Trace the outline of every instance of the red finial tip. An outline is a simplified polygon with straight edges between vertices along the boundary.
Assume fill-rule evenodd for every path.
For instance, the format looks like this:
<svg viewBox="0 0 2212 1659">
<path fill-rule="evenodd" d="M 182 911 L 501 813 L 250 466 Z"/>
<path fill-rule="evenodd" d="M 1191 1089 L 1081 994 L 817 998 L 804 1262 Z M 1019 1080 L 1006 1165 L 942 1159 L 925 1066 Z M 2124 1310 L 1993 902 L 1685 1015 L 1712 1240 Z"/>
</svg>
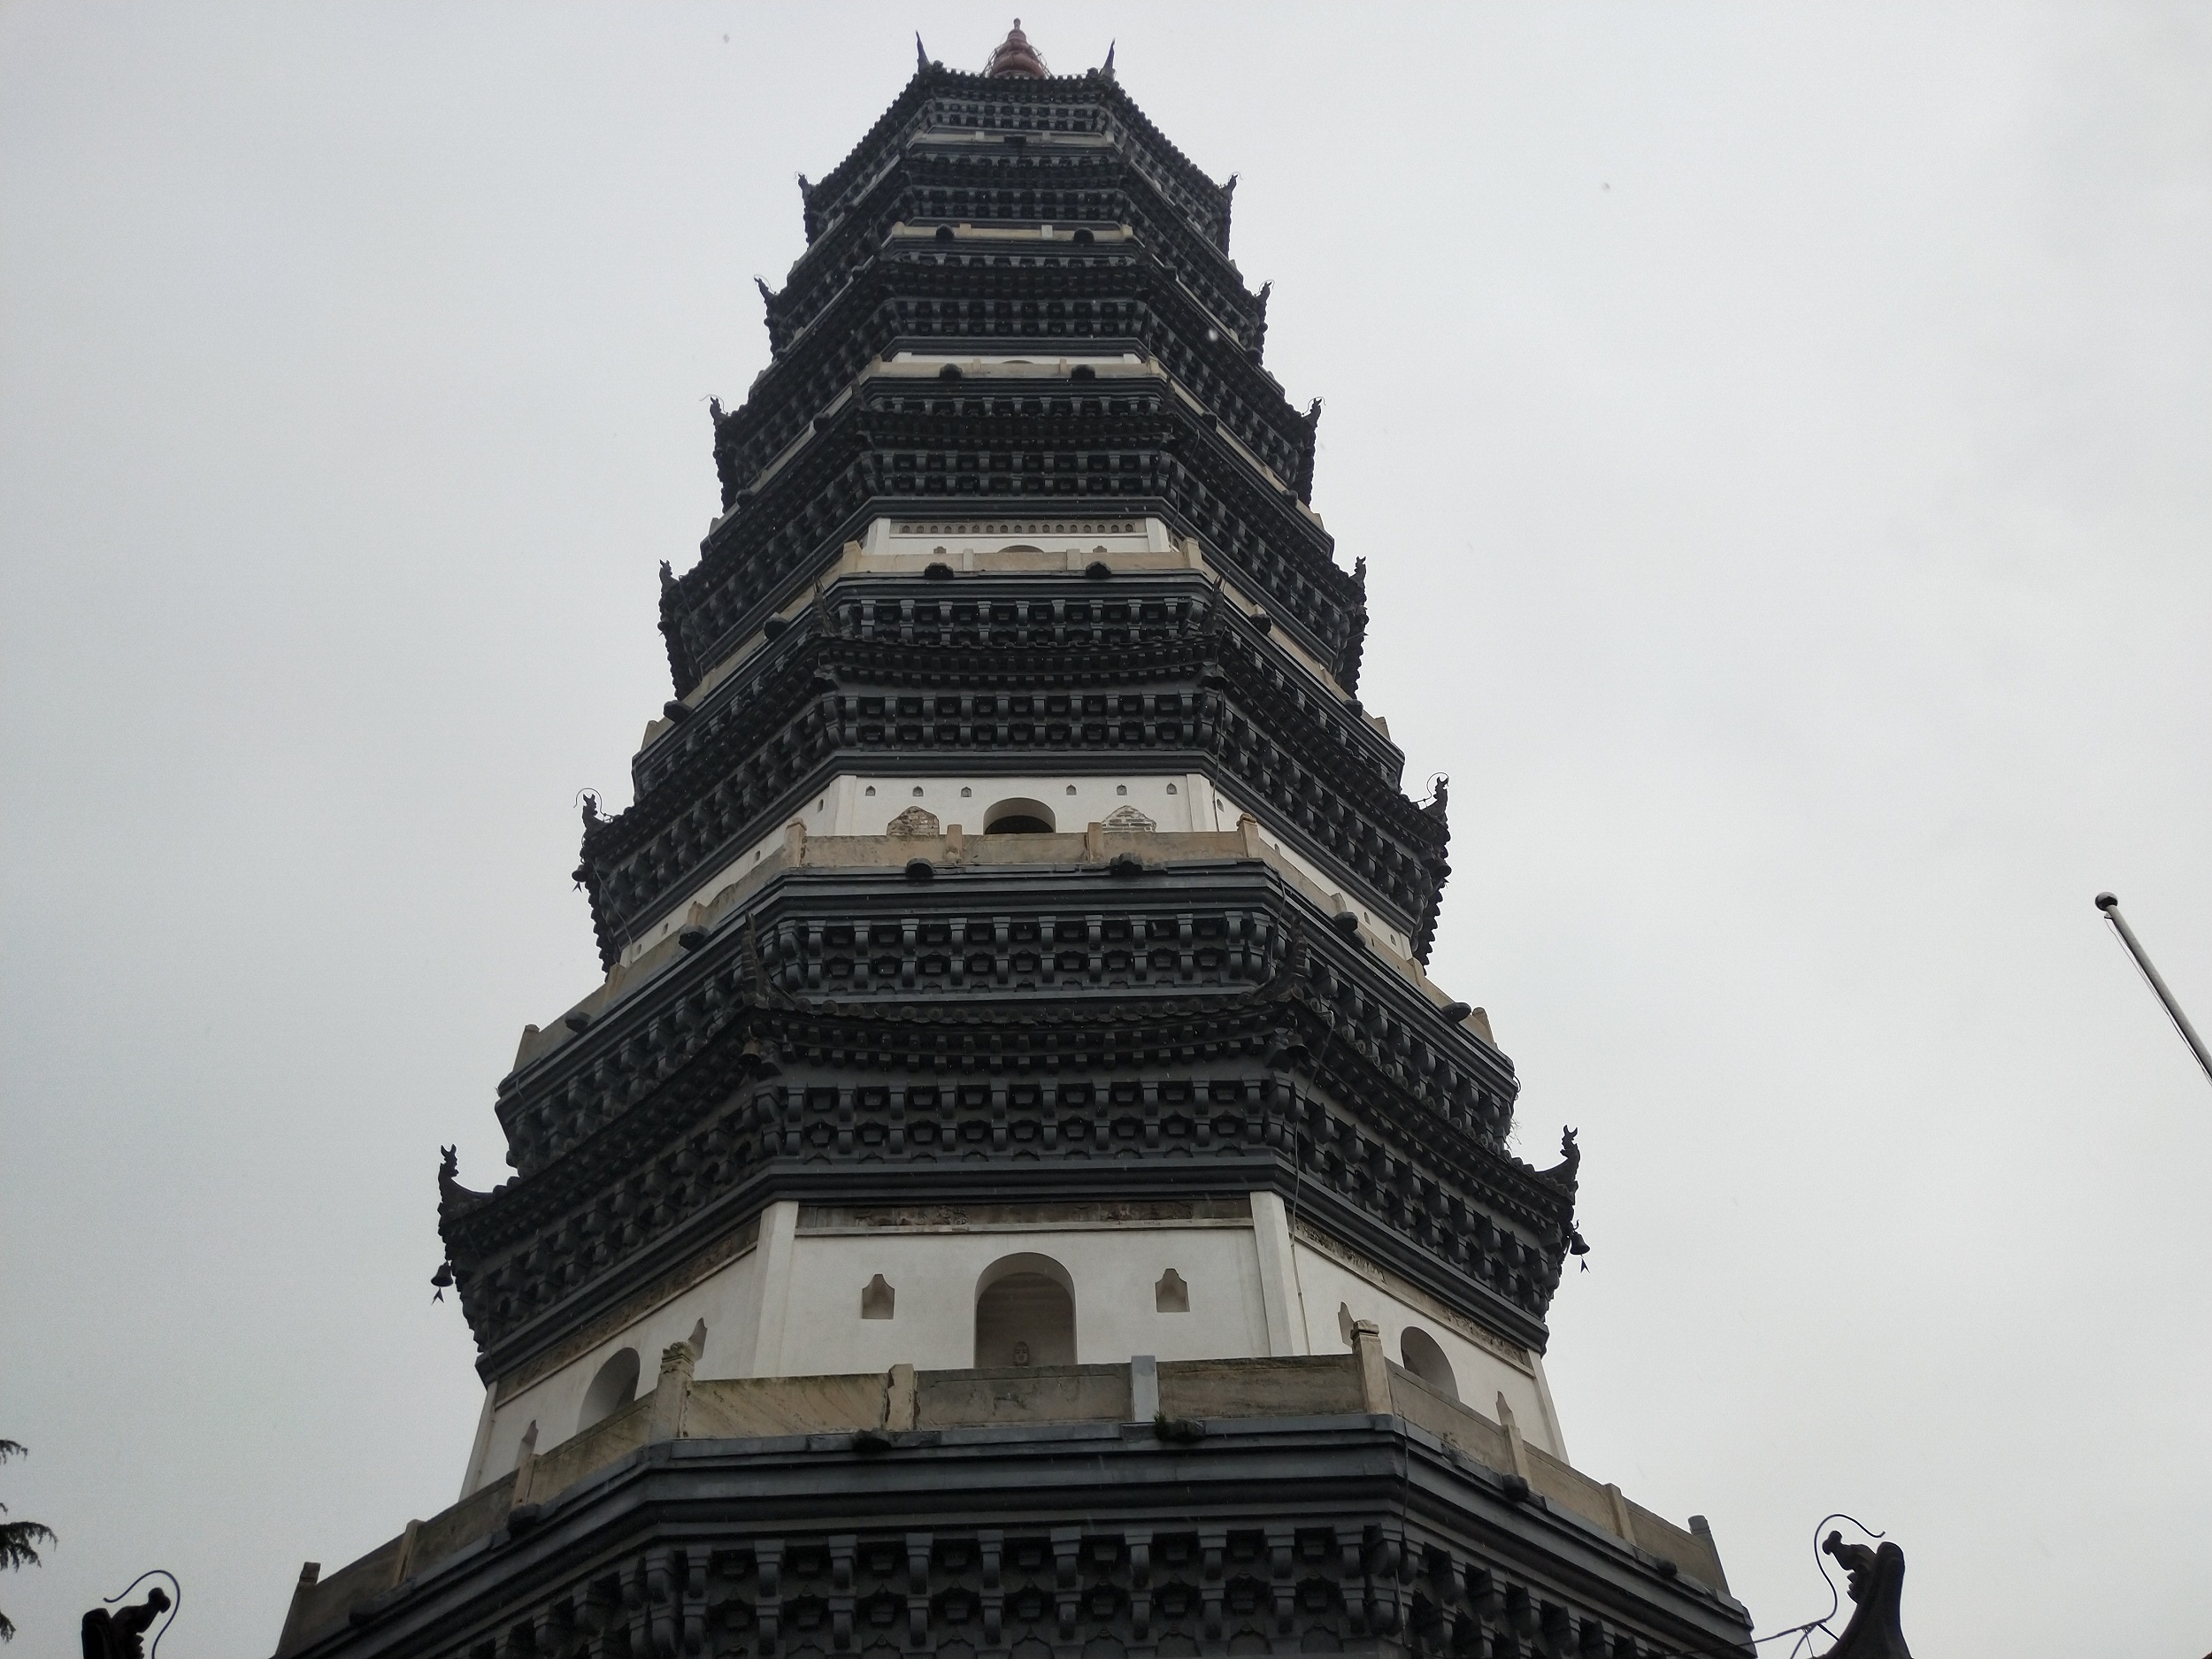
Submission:
<svg viewBox="0 0 2212 1659">
<path fill-rule="evenodd" d="M 1049 73 L 1041 56 L 1030 43 L 1017 17 L 1007 37 L 993 52 L 984 73 L 989 77 L 1013 77 L 1046 78 Z"/>
</svg>

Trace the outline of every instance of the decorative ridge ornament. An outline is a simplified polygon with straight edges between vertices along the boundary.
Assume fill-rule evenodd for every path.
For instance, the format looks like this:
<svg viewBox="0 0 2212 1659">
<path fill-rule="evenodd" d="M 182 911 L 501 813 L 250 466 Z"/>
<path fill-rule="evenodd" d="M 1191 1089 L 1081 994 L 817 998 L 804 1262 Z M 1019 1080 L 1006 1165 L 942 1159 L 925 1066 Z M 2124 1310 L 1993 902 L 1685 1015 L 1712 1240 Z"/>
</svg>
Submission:
<svg viewBox="0 0 2212 1659">
<path fill-rule="evenodd" d="M 457 1215 L 475 1207 L 491 1197 L 491 1194 L 465 1187 L 457 1180 L 457 1147 L 451 1145 L 442 1146 L 438 1180 L 441 1215 Z"/>
<path fill-rule="evenodd" d="M 160 1568 L 143 1573 L 117 1597 L 104 1598 L 103 1605 L 87 1612 L 81 1622 L 81 1645 L 84 1659 L 149 1659 L 149 1651 L 143 1645 L 143 1634 L 163 1613 L 181 1606 L 181 1586 L 173 1573 Z M 150 1589 L 144 1602 L 109 1612 L 109 1607 L 126 1599 L 149 1577 L 166 1578 L 178 1592 L 174 1599 L 158 1585 Z M 159 1642 L 174 1621 L 174 1612 L 154 1636 L 152 1653 L 157 1655 Z"/>
<path fill-rule="evenodd" d="M 1843 1542 L 1840 1532 L 1831 1531 L 1820 1548 L 1843 1565 L 1848 1575 L 1848 1593 L 1855 1605 L 1851 1621 L 1830 1652 L 1831 1659 L 1912 1659 L 1901 1624 L 1901 1605 L 1905 1562 L 1901 1549 L 1894 1542 L 1882 1541 L 1874 1548 Z"/>
<path fill-rule="evenodd" d="M 983 73 L 987 77 L 1022 77 L 1040 79 L 1048 78 L 1049 72 L 1041 54 L 1033 48 L 1022 30 L 1019 19 L 1016 18 L 1007 37 L 993 52 Z"/>
<path fill-rule="evenodd" d="M 1566 1126 L 1563 1131 L 1561 1146 L 1562 1162 L 1549 1168 L 1536 1171 L 1540 1178 L 1559 1189 L 1571 1194 L 1575 1191 L 1581 1154 L 1578 1143 L 1578 1130 Z"/>
</svg>

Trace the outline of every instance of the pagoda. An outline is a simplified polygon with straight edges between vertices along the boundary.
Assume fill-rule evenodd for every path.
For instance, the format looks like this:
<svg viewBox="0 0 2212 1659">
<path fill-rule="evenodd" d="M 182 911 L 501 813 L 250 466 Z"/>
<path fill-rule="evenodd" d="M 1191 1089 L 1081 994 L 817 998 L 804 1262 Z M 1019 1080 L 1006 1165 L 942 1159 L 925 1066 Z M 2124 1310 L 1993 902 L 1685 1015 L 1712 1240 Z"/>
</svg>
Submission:
<svg viewBox="0 0 2212 1659">
<path fill-rule="evenodd" d="M 1507 1150 L 1518 1085 L 1485 1016 L 1425 976 L 1448 861 L 1445 789 L 1411 800 L 1386 726 L 1359 702 L 1365 592 L 1310 504 L 1318 403 L 1301 412 L 1263 365 L 1268 306 L 1227 257 L 1233 195 L 1176 150 L 1103 66 L 1056 76 L 1018 26 L 977 73 L 926 60 L 844 163 L 802 189 L 807 250 L 764 304 L 772 357 L 739 407 L 712 411 L 721 507 L 687 571 L 662 566 L 659 609 L 673 693 L 643 733 L 626 810 L 587 807 L 580 863 L 604 978 L 572 1007 L 527 1028 L 495 1102 L 513 1175 L 485 1192 L 440 1169 L 443 1266 L 476 1339 L 485 1402 L 457 1503 L 333 1574 L 303 1568 L 276 1651 L 286 1658 L 1142 1659 L 1197 1654 L 1665 1655 L 1740 1650 L 1749 1632 L 1701 1519 L 1677 1526 L 1571 1463 L 1545 1377 L 1546 1315 L 1575 1233 L 1576 1149 L 1541 1171 Z"/>
</svg>

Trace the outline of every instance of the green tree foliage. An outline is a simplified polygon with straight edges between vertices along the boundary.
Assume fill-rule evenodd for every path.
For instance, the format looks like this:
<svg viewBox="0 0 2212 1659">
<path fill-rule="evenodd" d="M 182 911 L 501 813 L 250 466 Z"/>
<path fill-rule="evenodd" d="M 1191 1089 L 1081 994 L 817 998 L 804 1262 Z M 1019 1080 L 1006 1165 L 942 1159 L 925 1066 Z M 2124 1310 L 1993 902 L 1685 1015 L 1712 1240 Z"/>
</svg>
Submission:
<svg viewBox="0 0 2212 1659">
<path fill-rule="evenodd" d="M 55 1534 L 43 1525 L 28 1521 L 0 1521 L 0 1565 L 11 1569 L 41 1565 L 37 1546 L 54 1542 Z M 12 1440 L 0 1439 L 0 1464 L 11 1458 L 26 1455 L 26 1448 Z M 4 1613 L 0 1611 L 0 1641 L 12 1640 L 16 1628 Z M 5 1503 L 0 1503 L 0 1517 L 7 1513 Z"/>
</svg>

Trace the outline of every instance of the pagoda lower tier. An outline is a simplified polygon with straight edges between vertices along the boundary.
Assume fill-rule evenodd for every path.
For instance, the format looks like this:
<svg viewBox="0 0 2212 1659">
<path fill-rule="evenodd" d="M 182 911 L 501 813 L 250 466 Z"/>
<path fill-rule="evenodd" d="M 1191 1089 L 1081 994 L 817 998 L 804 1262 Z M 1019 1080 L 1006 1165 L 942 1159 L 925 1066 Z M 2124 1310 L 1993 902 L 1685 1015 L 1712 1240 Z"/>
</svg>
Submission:
<svg viewBox="0 0 2212 1659">
<path fill-rule="evenodd" d="M 1339 1313 L 1421 1326 L 1455 1375 L 1540 1378 L 1544 1314 L 1573 1233 L 1574 1159 L 1540 1173 L 1504 1152 L 1516 1082 L 1479 1011 L 1452 1002 L 1266 846 L 1249 818 L 1227 833 L 1087 828 L 1083 834 L 810 836 L 803 829 L 547 1029 L 529 1028 L 499 1103 L 518 1178 L 485 1194 L 444 1179 L 441 1225 L 489 1385 L 562 1371 L 576 1394 L 642 1311 L 666 1305 L 713 1328 L 715 1368 L 740 1376 L 899 1359 L 948 1364 L 969 1358 L 979 1272 L 1057 1230 L 1118 1277 L 1069 1289 L 1087 1359 L 1167 1349 L 1178 1332 L 1205 1352 L 1307 1353 L 1340 1340 Z M 876 1255 L 803 1241 L 804 1207 L 858 1208 Z M 1173 1283 L 1213 1318 L 1158 1334 L 1150 1322 Z M 946 1301 L 877 1320 L 866 1299 L 902 1285 Z M 804 1340 L 762 1338 L 792 1294 L 807 1308 Z M 898 1219 L 913 1204 L 961 1211 L 956 1248 L 928 1220 Z M 790 1290 L 795 1253 L 821 1281 Z"/>
<path fill-rule="evenodd" d="M 548 1452 L 526 1448 L 515 1467 L 328 1578 L 304 1567 L 277 1649 L 278 1659 L 647 1659 L 648 1655 L 800 1659 L 1166 1659 L 1203 1655 L 1471 1655 L 1477 1659 L 1573 1655 L 1619 1659 L 1750 1653 L 1749 1626 L 1701 1517 L 1678 1526 L 1528 1442 L 1509 1405 L 1471 1409 L 1388 1361 L 1373 1325 L 1361 1325 L 1348 1353 L 1310 1358 L 917 1371 L 714 1382 L 694 1379 L 690 1345 L 672 1343 L 651 1392 Z"/>
</svg>

